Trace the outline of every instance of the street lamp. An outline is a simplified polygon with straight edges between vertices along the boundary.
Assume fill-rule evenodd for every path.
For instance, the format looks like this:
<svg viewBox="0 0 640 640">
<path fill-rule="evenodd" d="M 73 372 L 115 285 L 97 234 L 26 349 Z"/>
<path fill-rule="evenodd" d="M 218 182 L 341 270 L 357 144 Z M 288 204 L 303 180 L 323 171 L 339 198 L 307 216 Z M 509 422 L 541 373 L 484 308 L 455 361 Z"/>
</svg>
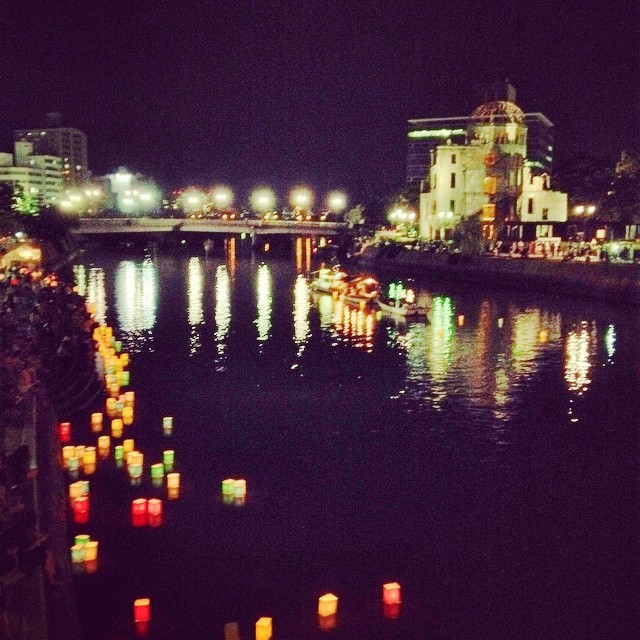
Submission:
<svg viewBox="0 0 640 640">
<path fill-rule="evenodd" d="M 260 188 L 253 191 L 250 198 L 252 208 L 257 212 L 266 215 L 273 211 L 276 201 L 275 193 L 269 188 Z"/>
<path fill-rule="evenodd" d="M 294 209 L 294 218 L 298 220 L 309 219 L 311 218 L 310 211 L 311 205 L 313 201 L 313 195 L 310 189 L 303 187 L 295 187 L 290 194 L 290 202 Z"/>
<path fill-rule="evenodd" d="M 347 197 L 345 193 L 338 191 L 332 191 L 328 196 L 327 201 L 329 209 L 335 213 L 338 213 L 346 208 L 347 204 Z"/>
<path fill-rule="evenodd" d="M 232 204 L 233 200 L 233 193 L 231 189 L 225 186 L 218 186 L 213 188 L 212 193 L 212 198 L 214 205 L 215 209 L 219 210 L 228 208 Z"/>
</svg>

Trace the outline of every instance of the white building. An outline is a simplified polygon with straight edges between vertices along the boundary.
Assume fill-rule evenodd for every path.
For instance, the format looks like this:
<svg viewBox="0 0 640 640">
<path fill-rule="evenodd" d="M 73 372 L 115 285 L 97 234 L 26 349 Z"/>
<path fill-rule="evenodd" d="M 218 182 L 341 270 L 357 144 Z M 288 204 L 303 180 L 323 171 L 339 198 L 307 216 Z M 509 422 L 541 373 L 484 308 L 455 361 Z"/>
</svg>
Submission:
<svg viewBox="0 0 640 640">
<path fill-rule="evenodd" d="M 19 186 L 25 196 L 32 198 L 41 206 L 57 206 L 62 189 L 63 177 L 61 160 L 58 156 L 33 154 L 33 145 L 27 142 L 16 142 L 15 147 L 15 163 L 13 153 L 0 153 L 0 182 L 8 183 Z"/>
<path fill-rule="evenodd" d="M 420 197 L 420 236 L 427 239 L 448 238 L 461 221 L 475 215 L 479 217 L 484 237 L 491 240 L 505 233 L 522 237 L 522 223 L 541 224 L 538 235 L 546 237 L 552 235 L 551 222 L 565 222 L 567 218 L 567 195 L 550 191 L 548 176 L 533 176 L 530 168 L 526 166 L 527 144 L 527 130 L 524 114 L 515 104 L 502 101 L 481 105 L 470 116 L 466 143 L 439 145 L 432 154 L 431 166 Z"/>
</svg>

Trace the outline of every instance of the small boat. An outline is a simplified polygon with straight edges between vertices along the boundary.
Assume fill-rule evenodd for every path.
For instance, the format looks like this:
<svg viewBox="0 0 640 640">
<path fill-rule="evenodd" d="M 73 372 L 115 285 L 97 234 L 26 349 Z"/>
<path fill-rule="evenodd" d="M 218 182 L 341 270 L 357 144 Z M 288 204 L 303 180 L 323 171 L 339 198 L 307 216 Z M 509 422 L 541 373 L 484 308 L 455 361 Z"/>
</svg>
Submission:
<svg viewBox="0 0 640 640">
<path fill-rule="evenodd" d="M 377 280 L 370 276 L 360 276 L 349 281 L 344 292 L 339 296 L 343 301 L 361 306 L 366 306 L 375 302 L 379 294 L 379 284 Z"/>
<path fill-rule="evenodd" d="M 347 280 L 348 276 L 346 273 L 334 268 L 322 267 L 315 273 L 315 278 L 311 281 L 310 285 L 313 290 L 325 293 L 340 293 L 346 290 L 347 286 Z"/>
<path fill-rule="evenodd" d="M 393 284 L 390 289 L 393 297 L 377 299 L 378 306 L 382 312 L 395 317 L 402 318 L 426 318 L 430 307 L 430 301 L 429 297 L 425 292 L 418 295 L 417 299 L 414 291 L 410 289 L 405 290 L 400 284 L 400 286 Z"/>
</svg>

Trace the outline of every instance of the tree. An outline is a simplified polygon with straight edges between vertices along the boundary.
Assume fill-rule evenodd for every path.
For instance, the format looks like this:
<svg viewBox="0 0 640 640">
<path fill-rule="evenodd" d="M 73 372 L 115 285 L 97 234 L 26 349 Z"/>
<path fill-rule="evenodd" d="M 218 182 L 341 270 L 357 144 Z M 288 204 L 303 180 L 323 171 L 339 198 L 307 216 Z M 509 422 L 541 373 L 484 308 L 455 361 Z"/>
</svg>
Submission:
<svg viewBox="0 0 640 640">
<path fill-rule="evenodd" d="M 603 213 L 609 220 L 630 224 L 640 222 L 640 156 L 623 151 L 615 166 L 614 175 L 606 198 L 603 204 Z"/>
<path fill-rule="evenodd" d="M 453 239 L 454 245 L 463 255 L 477 255 L 483 252 L 484 246 L 484 241 L 480 219 L 480 214 L 477 213 L 462 220 L 455 228 L 453 234 Z"/>
<path fill-rule="evenodd" d="M 357 205 L 345 214 L 345 221 L 348 225 L 350 227 L 358 226 L 364 224 L 364 207 L 361 205 Z"/>
</svg>

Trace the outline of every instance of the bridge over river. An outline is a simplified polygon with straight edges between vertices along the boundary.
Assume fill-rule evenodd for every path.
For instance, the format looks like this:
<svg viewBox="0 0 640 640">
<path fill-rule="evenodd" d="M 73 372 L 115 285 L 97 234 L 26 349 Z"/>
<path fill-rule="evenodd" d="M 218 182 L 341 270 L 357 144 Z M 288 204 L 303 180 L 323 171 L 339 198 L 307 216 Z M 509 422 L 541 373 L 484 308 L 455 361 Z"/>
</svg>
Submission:
<svg viewBox="0 0 640 640">
<path fill-rule="evenodd" d="M 330 222 L 309 222 L 247 219 L 233 220 L 206 219 L 144 218 L 81 218 L 79 227 L 73 230 L 74 234 L 82 236 L 113 234 L 147 234 L 152 235 L 176 233 L 237 234 L 247 234 L 254 238 L 260 235 L 294 235 L 317 236 L 337 236 L 349 230 L 348 225 L 344 223 Z"/>
</svg>

